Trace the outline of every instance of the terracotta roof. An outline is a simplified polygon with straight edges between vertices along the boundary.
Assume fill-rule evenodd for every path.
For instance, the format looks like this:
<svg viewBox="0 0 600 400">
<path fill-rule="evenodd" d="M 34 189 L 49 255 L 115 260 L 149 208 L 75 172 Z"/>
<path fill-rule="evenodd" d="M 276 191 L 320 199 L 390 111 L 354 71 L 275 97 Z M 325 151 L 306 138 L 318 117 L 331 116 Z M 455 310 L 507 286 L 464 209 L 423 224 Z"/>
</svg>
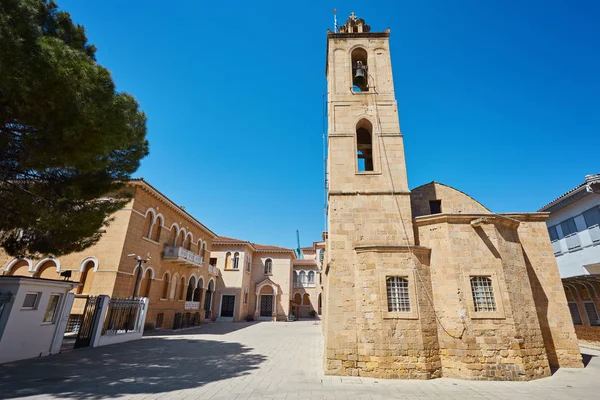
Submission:
<svg viewBox="0 0 600 400">
<path fill-rule="evenodd" d="M 223 244 L 248 244 L 257 251 L 268 251 L 289 252 L 293 252 L 295 255 L 295 250 L 278 246 L 270 245 L 265 245 L 254 243 L 247 241 L 229 237 L 224 236 L 220 236 L 213 240 L 213 245 L 218 244 L 216 245 Z"/>
<path fill-rule="evenodd" d="M 213 244 L 214 242 L 233 243 L 250 243 L 250 242 L 243 240 L 238 239 L 224 236 L 218 236 L 213 240 Z"/>
<path fill-rule="evenodd" d="M 304 247 L 300 249 L 303 251 L 314 251 L 314 249 L 311 245 L 310 247 Z"/>
<path fill-rule="evenodd" d="M 294 250 L 289 248 L 287 248 L 271 245 L 266 245 L 256 244 L 255 242 L 254 247 L 259 251 L 270 251 L 268 250 L 276 251 L 287 251 L 294 252 Z"/>
</svg>

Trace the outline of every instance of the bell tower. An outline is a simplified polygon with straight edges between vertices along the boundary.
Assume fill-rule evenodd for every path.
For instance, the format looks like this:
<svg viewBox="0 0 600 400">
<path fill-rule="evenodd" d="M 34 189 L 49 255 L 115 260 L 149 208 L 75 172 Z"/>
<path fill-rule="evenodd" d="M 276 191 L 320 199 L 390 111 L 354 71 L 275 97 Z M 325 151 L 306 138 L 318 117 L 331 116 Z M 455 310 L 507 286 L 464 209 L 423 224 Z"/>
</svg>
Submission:
<svg viewBox="0 0 600 400">
<path fill-rule="evenodd" d="M 372 32 L 369 25 L 352 14 L 338 32 L 327 32 L 328 130 L 328 211 L 327 262 L 324 278 L 324 310 L 325 370 L 327 374 L 388 376 L 370 360 L 380 355 L 397 353 L 398 349 L 390 344 L 390 330 L 398 330 L 398 321 L 403 320 L 406 328 L 418 337 L 414 349 L 422 348 L 423 344 L 417 306 L 397 319 L 385 317 L 395 313 L 388 313 L 386 294 L 386 281 L 389 276 L 406 278 L 415 294 L 414 275 L 415 266 L 420 264 L 415 246 L 404 152 L 403 138 L 400 128 L 392 74 L 389 40 L 390 31 Z M 416 373 L 429 376 L 429 372 L 415 368 Z M 399 371 L 389 373 L 400 376 Z M 368 364 L 371 374 L 364 367 Z"/>
</svg>

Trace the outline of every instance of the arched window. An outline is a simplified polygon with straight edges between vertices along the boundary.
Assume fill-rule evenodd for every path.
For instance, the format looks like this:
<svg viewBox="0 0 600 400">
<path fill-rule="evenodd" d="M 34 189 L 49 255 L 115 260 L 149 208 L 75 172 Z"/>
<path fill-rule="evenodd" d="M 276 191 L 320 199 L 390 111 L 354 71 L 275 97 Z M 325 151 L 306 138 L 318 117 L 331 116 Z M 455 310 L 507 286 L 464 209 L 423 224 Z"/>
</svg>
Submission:
<svg viewBox="0 0 600 400">
<path fill-rule="evenodd" d="M 27 260 L 25 259 L 19 259 L 11 266 L 9 271 L 7 275 L 12 276 L 30 276 L 29 269 L 29 264 Z"/>
<path fill-rule="evenodd" d="M 182 276 L 180 282 L 180 284 L 178 296 L 178 300 L 183 300 L 185 299 L 184 296 L 186 292 L 185 291 L 185 281 L 186 283 L 185 277 Z"/>
<path fill-rule="evenodd" d="M 174 274 L 171 280 L 172 281 L 169 295 L 169 299 L 176 299 L 176 297 L 179 292 L 178 293 L 179 287 L 179 277 L 177 273 L 174 273 Z"/>
<path fill-rule="evenodd" d="M 264 273 L 267 274 L 272 274 L 272 268 L 273 262 L 270 258 L 266 260 L 265 263 Z"/>
<path fill-rule="evenodd" d="M 193 239 L 191 234 L 189 232 L 186 237 L 184 242 L 183 247 L 188 250 L 191 250 L 191 246 L 192 242 Z"/>
<path fill-rule="evenodd" d="M 301 271 L 299 274 L 299 281 L 301 284 L 305 284 L 306 282 L 306 273 L 305 271 Z"/>
<path fill-rule="evenodd" d="M 239 269 L 239 252 L 235 252 L 234 254 L 233 263 L 233 268 L 235 269 Z"/>
<path fill-rule="evenodd" d="M 143 235 L 143 236 L 147 238 L 151 238 L 151 233 L 152 225 L 154 221 L 154 214 L 149 209 L 146 213 L 144 226 Z"/>
<path fill-rule="evenodd" d="M 162 226 L 164 222 L 162 216 L 158 216 L 155 220 L 154 224 L 153 224 L 151 236 L 150 238 L 155 241 L 159 242 L 162 230 Z"/>
<path fill-rule="evenodd" d="M 373 156 L 372 133 L 372 125 L 367 119 L 362 119 L 357 125 L 356 130 L 357 152 L 357 167 L 359 172 L 373 171 Z"/>
<path fill-rule="evenodd" d="M 77 294 L 91 294 L 92 292 L 91 290 L 93 285 L 95 274 L 95 270 L 94 272 L 95 265 L 93 261 L 88 261 L 85 265 L 81 274 L 79 281 L 80 285 L 77 289 Z"/>
<path fill-rule="evenodd" d="M 231 267 L 231 252 L 227 252 L 225 258 L 225 269 L 230 269 Z"/>
<path fill-rule="evenodd" d="M 203 242 L 202 245 L 201 255 L 204 261 L 206 254 L 206 242 Z"/>
<path fill-rule="evenodd" d="M 352 90 L 355 92 L 364 92 L 369 90 L 368 73 L 368 68 L 367 64 L 368 60 L 367 53 L 363 48 L 357 48 L 352 51 L 351 55 L 352 65 Z"/>
<path fill-rule="evenodd" d="M 302 295 L 300 293 L 296 293 L 294 296 L 294 302 L 298 304 L 299 305 L 301 304 L 302 300 Z"/>
<path fill-rule="evenodd" d="M 185 232 L 182 228 L 178 233 L 177 239 L 176 242 L 175 247 L 183 247 L 183 245 L 185 238 Z"/>
<path fill-rule="evenodd" d="M 176 225 L 174 224 L 173 224 L 170 229 L 168 243 L 170 246 L 174 246 L 176 245 L 178 229 Z"/>
<path fill-rule="evenodd" d="M 168 272 L 166 272 L 163 277 L 163 282 L 162 299 L 167 299 L 169 295 L 169 290 L 170 276 Z"/>
<path fill-rule="evenodd" d="M 310 295 L 307 293 L 305 293 L 303 297 L 303 305 L 308 305 L 312 304 L 310 302 Z"/>
<path fill-rule="evenodd" d="M 197 284 L 197 285 L 194 290 L 193 294 L 193 298 L 192 301 L 196 302 L 200 302 L 201 296 L 201 292 L 203 283 L 204 282 L 200 279 Z"/>
<path fill-rule="evenodd" d="M 132 296 L 134 297 L 138 297 L 139 293 L 140 286 L 142 282 L 141 282 L 143 278 L 143 269 L 140 267 L 135 266 L 133 276 L 133 287 Z"/>
<path fill-rule="evenodd" d="M 193 299 L 193 294 L 196 287 L 196 281 L 194 276 L 192 276 L 189 281 L 187 291 L 186 297 L 186 301 L 192 301 Z"/>
<path fill-rule="evenodd" d="M 308 283 L 314 283 L 315 272 L 313 271 L 309 271 L 308 276 Z"/>
<path fill-rule="evenodd" d="M 36 272 L 35 277 L 49 279 L 60 279 L 60 275 L 57 271 L 57 266 L 56 262 L 52 260 L 48 260 L 38 267 L 37 274 Z"/>
</svg>

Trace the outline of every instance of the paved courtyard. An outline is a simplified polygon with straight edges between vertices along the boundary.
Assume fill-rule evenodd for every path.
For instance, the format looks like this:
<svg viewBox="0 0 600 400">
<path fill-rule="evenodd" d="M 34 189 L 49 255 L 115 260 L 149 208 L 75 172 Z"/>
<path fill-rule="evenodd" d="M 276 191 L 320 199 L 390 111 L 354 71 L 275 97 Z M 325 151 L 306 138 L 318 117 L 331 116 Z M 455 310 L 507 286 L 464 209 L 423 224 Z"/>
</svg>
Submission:
<svg viewBox="0 0 600 400">
<path fill-rule="evenodd" d="M 551 377 L 531 382 L 483 382 L 442 379 L 427 381 L 388 380 L 344 377 L 323 377 L 321 370 L 322 340 L 319 323 L 305 321 L 288 323 L 259 323 L 209 324 L 196 329 L 172 334 L 154 335 L 135 342 L 92 349 L 81 349 L 54 356 L 8 364 L 0 365 L 0 398 L 64 398 L 181 399 L 427 399 L 431 398 L 454 399 L 598 399 L 600 391 L 600 351 L 583 349 L 587 366 L 583 369 L 561 369 Z"/>
</svg>

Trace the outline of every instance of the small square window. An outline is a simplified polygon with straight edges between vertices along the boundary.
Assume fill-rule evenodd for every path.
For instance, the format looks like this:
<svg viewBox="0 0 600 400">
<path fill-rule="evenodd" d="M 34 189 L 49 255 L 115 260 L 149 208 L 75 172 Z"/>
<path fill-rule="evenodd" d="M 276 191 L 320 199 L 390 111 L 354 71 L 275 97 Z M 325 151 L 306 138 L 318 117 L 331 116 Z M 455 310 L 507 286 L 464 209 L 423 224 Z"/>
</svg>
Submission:
<svg viewBox="0 0 600 400">
<path fill-rule="evenodd" d="M 37 306 L 41 293 L 37 292 L 30 292 L 26 294 L 22 307 L 23 308 L 29 309 L 33 309 L 37 308 Z"/>
<path fill-rule="evenodd" d="M 438 214 L 442 212 L 441 209 L 441 200 L 430 200 L 429 203 L 430 210 L 430 214 Z"/>
<path fill-rule="evenodd" d="M 44 323 L 55 323 L 56 312 L 60 301 L 61 295 L 59 294 L 52 294 L 50 297 L 43 320 Z"/>
</svg>

